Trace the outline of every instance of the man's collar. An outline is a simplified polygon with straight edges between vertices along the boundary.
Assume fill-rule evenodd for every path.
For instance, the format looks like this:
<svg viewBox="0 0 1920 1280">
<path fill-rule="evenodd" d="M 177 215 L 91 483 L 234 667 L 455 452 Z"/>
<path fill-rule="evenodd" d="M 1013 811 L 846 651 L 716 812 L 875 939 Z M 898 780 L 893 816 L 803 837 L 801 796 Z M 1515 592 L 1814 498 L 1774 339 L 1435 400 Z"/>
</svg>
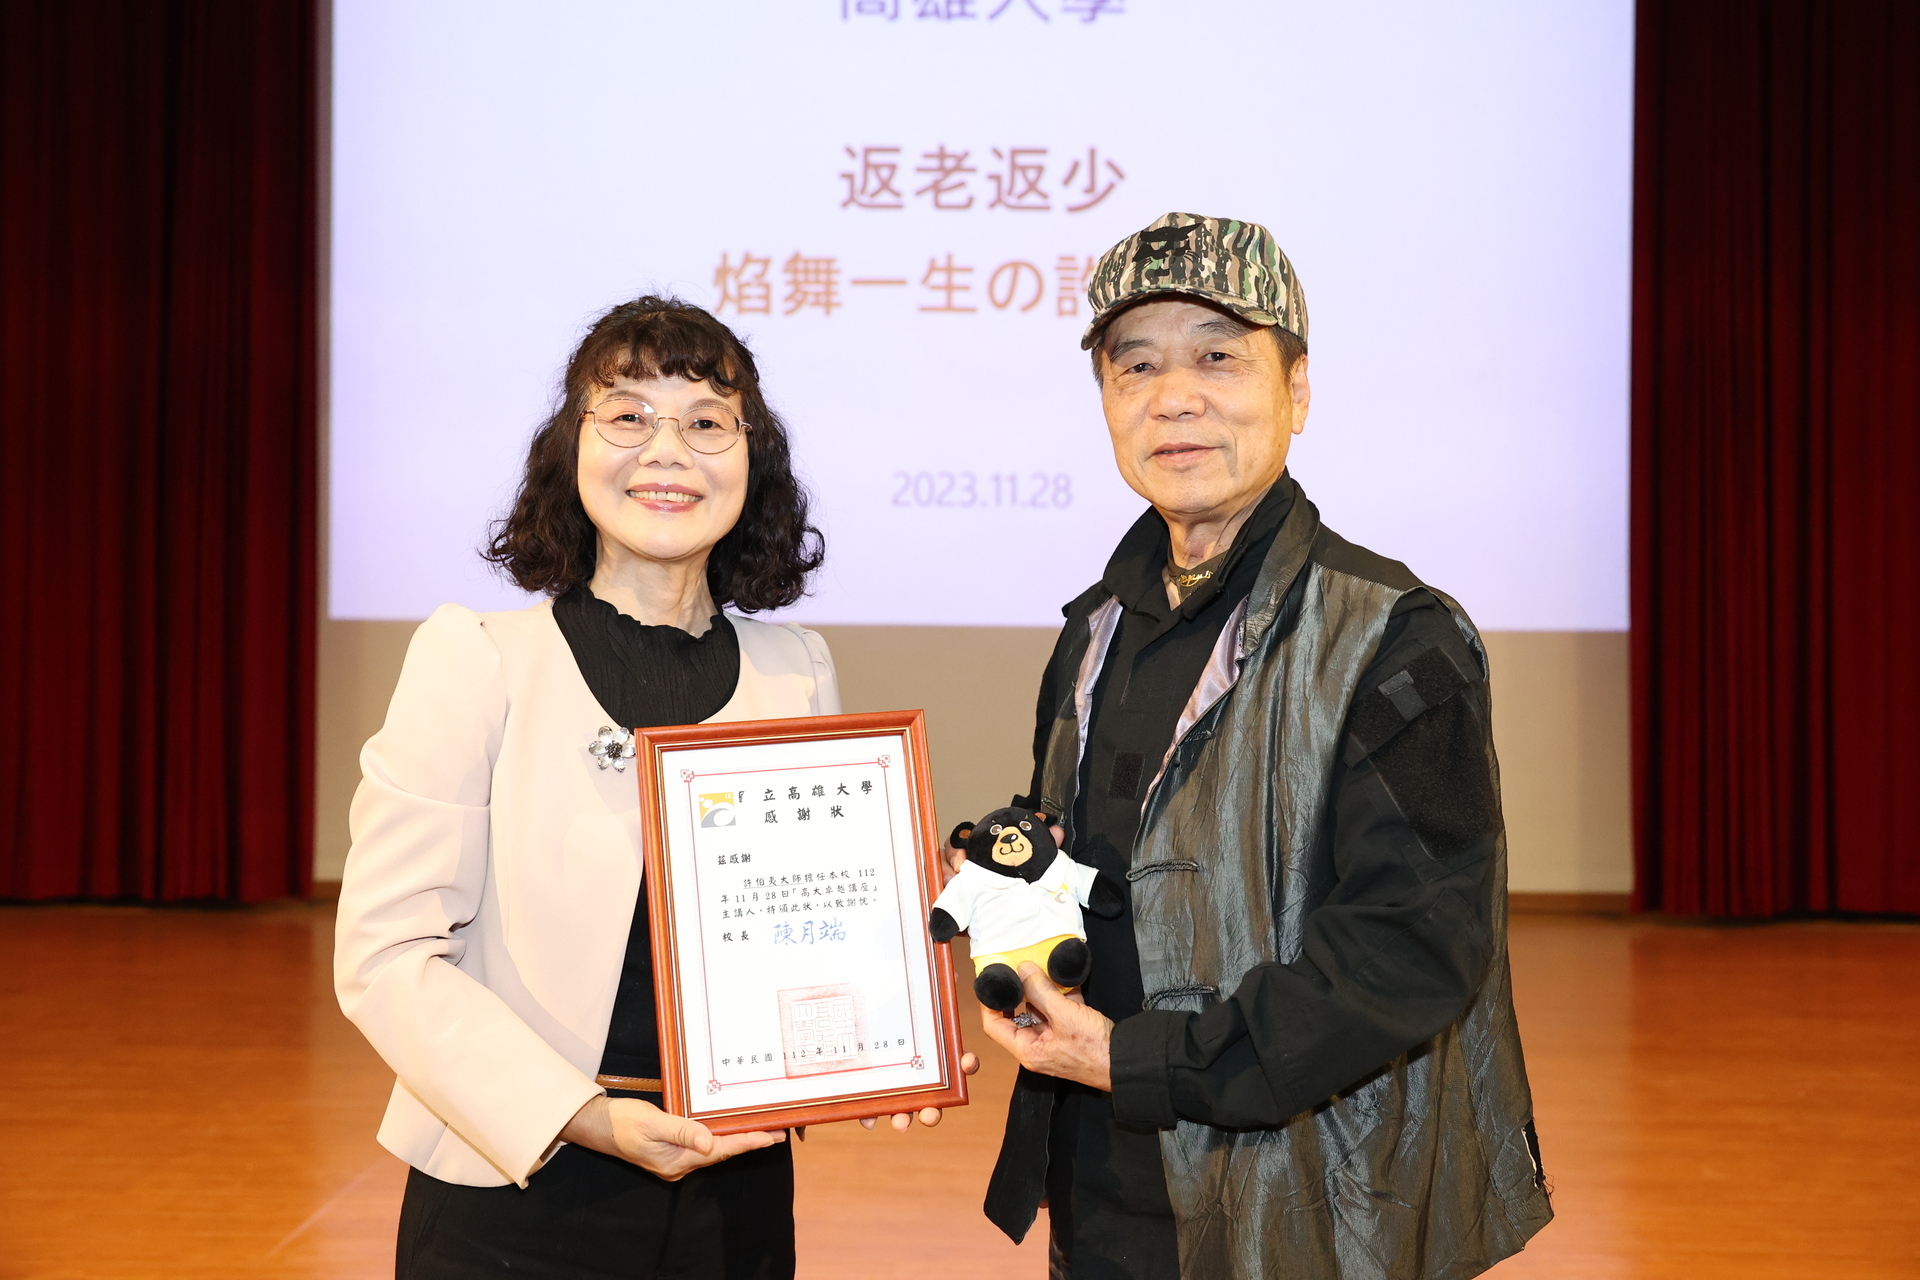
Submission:
<svg viewBox="0 0 1920 1280">
<path fill-rule="evenodd" d="M 1169 562 L 1170 536 L 1167 523 L 1157 510 L 1150 507 L 1123 536 L 1106 568 L 1102 584 L 1127 607 L 1156 618 L 1168 617 L 1174 611 L 1168 602 L 1163 571 Z M 1266 492 L 1236 535 L 1227 557 L 1209 581 L 1201 584 L 1180 604 L 1178 611 L 1190 617 L 1198 614 L 1218 594 L 1248 549 L 1279 528 L 1292 506 L 1297 487 L 1289 472 L 1285 471 Z"/>
</svg>

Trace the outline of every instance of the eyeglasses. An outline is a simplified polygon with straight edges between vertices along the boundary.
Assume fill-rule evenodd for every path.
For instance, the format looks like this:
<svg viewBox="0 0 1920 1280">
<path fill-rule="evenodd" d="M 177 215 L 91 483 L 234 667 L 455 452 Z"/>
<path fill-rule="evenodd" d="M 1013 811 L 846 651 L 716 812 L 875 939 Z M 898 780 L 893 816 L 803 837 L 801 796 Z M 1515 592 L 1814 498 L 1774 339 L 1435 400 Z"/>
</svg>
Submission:
<svg viewBox="0 0 1920 1280">
<path fill-rule="evenodd" d="M 663 423 L 673 423 L 682 441 L 693 451 L 709 455 L 727 452 L 751 428 L 723 406 L 707 406 L 683 418 L 660 417 L 647 402 L 626 398 L 613 398 L 584 413 L 582 417 L 592 417 L 597 433 L 608 443 L 619 448 L 637 448 L 651 441 Z"/>
</svg>

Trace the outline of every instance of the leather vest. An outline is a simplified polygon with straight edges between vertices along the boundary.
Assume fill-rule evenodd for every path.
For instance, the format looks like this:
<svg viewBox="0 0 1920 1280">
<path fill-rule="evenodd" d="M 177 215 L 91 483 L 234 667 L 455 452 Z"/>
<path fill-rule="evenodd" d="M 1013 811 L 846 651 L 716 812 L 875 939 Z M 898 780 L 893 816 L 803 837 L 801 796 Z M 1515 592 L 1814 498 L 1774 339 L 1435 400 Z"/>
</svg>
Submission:
<svg viewBox="0 0 1920 1280">
<path fill-rule="evenodd" d="M 1552 1216 L 1531 1145 L 1531 1101 L 1511 998 L 1506 940 L 1505 835 L 1494 850 L 1493 954 L 1484 983 L 1455 1024 L 1334 1097 L 1274 1129 L 1231 1131 L 1185 1121 L 1161 1134 L 1167 1181 L 1178 1229 L 1182 1276 L 1194 1280 L 1260 1276 L 1352 1280 L 1449 1280 L 1474 1275 L 1514 1252 Z M 1129 875 L 1147 1008 L 1201 1010 L 1258 965 L 1299 959 L 1306 917 L 1329 896 L 1335 881 L 1329 810 L 1333 772 L 1348 709 L 1402 591 L 1329 568 L 1313 554 L 1329 540 L 1312 503 L 1298 496 L 1247 599 L 1226 625 L 1146 799 Z M 1043 764 L 1044 795 L 1056 813 L 1072 814 L 1092 692 L 1118 621 L 1120 604 L 1110 599 L 1088 619 L 1071 705 L 1061 706 Z M 1487 661 L 1477 631 L 1453 602 L 1440 596 L 1483 667 Z"/>
</svg>

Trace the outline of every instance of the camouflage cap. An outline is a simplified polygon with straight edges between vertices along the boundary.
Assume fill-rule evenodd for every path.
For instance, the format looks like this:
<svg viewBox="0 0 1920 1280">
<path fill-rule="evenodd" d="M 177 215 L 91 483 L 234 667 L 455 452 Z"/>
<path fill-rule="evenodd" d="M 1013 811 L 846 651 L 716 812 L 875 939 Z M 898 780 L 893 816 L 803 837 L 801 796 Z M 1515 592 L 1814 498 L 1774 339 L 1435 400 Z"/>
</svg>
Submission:
<svg viewBox="0 0 1920 1280">
<path fill-rule="evenodd" d="M 1101 329 L 1117 310 L 1144 297 L 1160 293 L 1186 294 L 1216 304 L 1256 326 L 1279 326 L 1306 342 L 1308 325 L 1303 292 L 1293 268 L 1266 228 L 1258 224 L 1175 212 L 1167 214 L 1106 251 L 1089 279 L 1087 294 L 1093 317 L 1080 342 L 1083 349 L 1092 347 Z"/>
</svg>

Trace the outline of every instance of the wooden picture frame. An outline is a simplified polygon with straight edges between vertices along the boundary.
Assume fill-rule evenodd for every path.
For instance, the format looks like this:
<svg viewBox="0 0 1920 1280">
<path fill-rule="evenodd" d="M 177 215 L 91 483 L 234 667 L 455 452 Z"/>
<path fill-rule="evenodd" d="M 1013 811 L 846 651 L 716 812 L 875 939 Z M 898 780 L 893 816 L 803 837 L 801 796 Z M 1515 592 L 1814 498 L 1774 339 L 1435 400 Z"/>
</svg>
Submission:
<svg viewBox="0 0 1920 1280">
<path fill-rule="evenodd" d="M 923 714 L 917 710 L 635 730 L 635 742 L 666 1110 L 699 1120 L 717 1134 L 790 1127 L 965 1105 L 967 1093 L 950 945 L 932 942 L 926 920 L 943 881 Z"/>
</svg>

